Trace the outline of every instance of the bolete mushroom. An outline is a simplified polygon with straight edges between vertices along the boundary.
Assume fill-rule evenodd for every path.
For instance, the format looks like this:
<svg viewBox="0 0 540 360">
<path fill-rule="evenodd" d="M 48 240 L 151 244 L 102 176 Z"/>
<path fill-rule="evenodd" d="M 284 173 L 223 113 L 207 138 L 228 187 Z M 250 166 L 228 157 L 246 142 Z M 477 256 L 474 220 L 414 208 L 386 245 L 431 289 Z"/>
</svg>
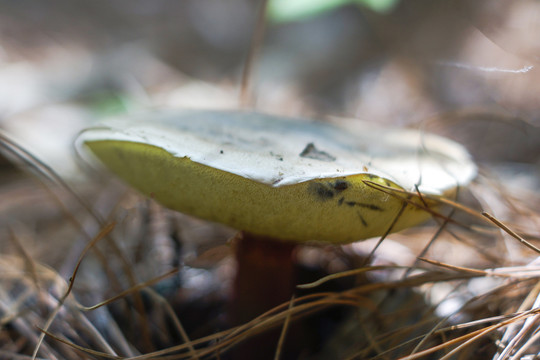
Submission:
<svg viewBox="0 0 540 360">
<path fill-rule="evenodd" d="M 236 290 L 239 311 L 245 311 L 247 320 L 259 314 L 264 308 L 289 299 L 294 283 L 284 273 L 292 274 L 292 250 L 295 244 L 313 241 L 342 244 L 381 235 L 387 231 L 397 215 L 401 213 L 391 230 L 396 231 L 419 224 L 431 216 L 428 212 L 410 204 L 402 211 L 404 201 L 372 187 L 367 181 L 388 187 L 438 195 L 448 195 L 469 182 L 476 174 L 476 168 L 466 151 L 458 144 L 440 137 L 411 130 L 394 130 L 360 122 L 346 128 L 328 123 L 301 119 L 293 119 L 250 112 L 220 111 L 164 111 L 151 113 L 136 119 L 112 120 L 83 132 L 78 139 L 80 146 L 88 149 L 106 166 L 129 184 L 166 206 L 184 213 L 228 225 L 242 232 L 236 251 L 239 266 Z M 275 291 L 281 285 L 285 292 Z"/>
</svg>

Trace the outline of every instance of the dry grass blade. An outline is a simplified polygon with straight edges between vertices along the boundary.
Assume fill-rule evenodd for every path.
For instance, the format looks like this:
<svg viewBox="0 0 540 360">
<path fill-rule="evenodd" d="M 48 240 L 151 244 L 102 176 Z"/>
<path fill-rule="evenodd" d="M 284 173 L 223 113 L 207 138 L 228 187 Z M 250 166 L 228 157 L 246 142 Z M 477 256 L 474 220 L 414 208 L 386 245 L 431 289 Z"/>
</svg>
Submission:
<svg viewBox="0 0 540 360">
<path fill-rule="evenodd" d="M 291 319 L 291 315 L 290 315 L 285 318 L 285 319 L 281 333 L 279 339 L 276 349 L 276 354 L 275 352 L 274 360 L 278 360 L 281 358 L 282 348 L 283 350 L 283 345 Z M 289 307 L 288 310 L 290 310 L 294 305 L 295 295 L 294 297 L 294 294 L 289 303 Z"/>
<path fill-rule="evenodd" d="M 399 360 L 412 360 L 421 358 L 425 356 L 459 343 L 464 342 L 446 354 L 441 360 L 446 360 L 460 351 L 465 347 L 468 346 L 486 336 L 494 331 L 509 325 L 515 322 L 520 321 L 539 312 L 540 312 L 540 308 L 536 310 L 523 313 L 501 322 L 487 327 L 450 340 L 442 344 L 422 351 L 413 355 L 402 357 Z"/>
<path fill-rule="evenodd" d="M 86 307 L 84 306 L 80 306 L 81 311 L 90 311 L 94 310 L 123 298 L 130 294 L 133 294 L 158 283 L 167 278 L 177 273 L 178 273 L 178 269 L 174 269 L 162 275 L 147 281 L 141 283 L 129 288 L 114 296 L 110 298 L 95 305 Z"/>
<path fill-rule="evenodd" d="M 107 226 L 101 216 L 49 166 L 40 160 L 30 152 L 9 137 L 0 132 L 0 146 L 14 156 L 26 166 L 35 172 L 36 177 L 66 215 L 67 219 L 71 221 L 91 242 L 94 242 L 81 224 L 64 205 L 64 204 L 47 184 L 44 179 L 57 185 L 77 201 L 90 215 L 101 228 L 106 228 Z M 130 284 L 134 287 L 137 283 L 131 265 L 122 252 L 114 239 L 108 238 L 108 242 L 115 254 L 120 260 L 125 273 L 128 276 Z M 135 293 L 135 305 L 142 317 L 143 322 L 148 323 L 143 302 L 138 293 Z M 141 329 L 142 334 L 141 338 L 147 348 L 151 348 L 150 334 L 148 331 L 148 326 L 143 326 Z M 109 266 L 104 257 L 102 256 L 104 267 Z"/>
<path fill-rule="evenodd" d="M 518 331 L 519 324 L 515 324 L 507 328 L 501 340 L 500 351 L 494 358 L 495 360 L 509 359 L 512 353 L 518 354 L 525 352 L 530 345 L 530 339 L 534 339 L 534 335 L 538 330 L 538 315 L 527 319 Z M 535 309 L 540 308 L 540 283 L 538 283 L 528 295 L 521 305 L 519 310 L 523 311 L 528 308 Z M 517 348 L 521 342 L 521 348 Z M 512 358 L 517 358 L 515 354 Z M 529 341 L 527 341 L 527 336 L 529 337 Z M 536 325 L 536 328 L 532 328 Z"/>
<path fill-rule="evenodd" d="M 540 254 L 540 249 L 521 237 L 507 226 L 490 214 L 486 212 L 483 212 L 482 215 L 484 216 L 496 225 L 521 243 L 537 253 Z"/>
<path fill-rule="evenodd" d="M 84 258 L 90 249 L 100 240 L 107 236 L 114 228 L 115 224 L 110 224 L 101 230 L 94 238 L 91 242 L 89 242 L 79 257 L 77 264 L 68 283 L 68 287 L 66 291 L 58 301 L 58 303 L 56 307 L 52 313 L 48 318 L 43 329 L 44 331 L 40 337 L 32 355 L 32 358 L 35 359 L 39 351 L 45 336 L 45 331 L 47 331 L 69 295 L 70 294 L 79 269 L 82 262 Z"/>
<path fill-rule="evenodd" d="M 184 342 L 188 346 L 188 350 L 190 355 L 193 360 L 198 360 L 195 349 L 184 327 L 178 317 L 175 313 L 170 304 L 162 297 L 157 294 L 153 291 L 149 291 L 148 289 L 144 289 L 146 293 L 157 301 L 157 303 L 163 307 L 168 315 L 170 320 L 173 322 L 174 326 Z M 171 275 L 173 274 L 171 271 Z M 150 286 L 150 284 L 147 285 Z"/>
<path fill-rule="evenodd" d="M 98 351 L 81 346 L 55 335 L 55 334 L 49 332 L 44 329 L 38 328 L 43 334 L 50 337 L 55 340 L 81 352 L 96 356 L 101 358 L 110 359 L 124 359 L 126 358 Z"/>
<path fill-rule="evenodd" d="M 10 238 L 12 242 L 17 250 L 21 255 L 25 263 L 29 270 L 31 278 L 37 292 L 41 295 L 40 286 L 38 276 L 36 270 L 36 266 L 35 262 L 30 255 L 25 249 L 20 242 L 12 229 L 10 227 Z"/>
<path fill-rule="evenodd" d="M 476 218 L 481 220 L 485 223 L 489 223 L 482 215 L 473 209 L 444 197 L 435 195 L 425 194 L 424 193 L 420 195 L 417 193 L 390 187 L 367 180 L 362 181 L 367 185 L 373 188 L 386 193 L 392 196 L 402 200 L 413 206 L 420 208 L 429 213 L 433 216 L 464 227 L 466 226 L 453 219 L 448 217 L 433 210 L 431 207 L 420 204 L 411 199 L 420 198 L 424 204 L 425 203 L 425 199 L 433 201 L 440 204 L 447 205 L 455 209 L 463 212 Z"/>
<path fill-rule="evenodd" d="M 362 266 L 365 266 L 370 263 L 376 251 L 383 242 L 392 231 L 392 230 L 406 208 L 407 204 L 408 203 L 404 201 L 399 211 L 394 218 L 383 235 L 381 236 L 369 254 L 365 259 L 362 264 Z"/>
<path fill-rule="evenodd" d="M 359 275 L 371 271 L 383 270 L 392 269 L 409 269 L 409 267 L 401 266 L 367 266 L 369 267 L 364 267 L 352 270 L 340 272 L 335 274 L 328 275 L 313 282 L 308 284 L 303 284 L 297 285 L 297 288 L 302 289 L 308 289 L 317 287 L 329 281 L 346 277 Z"/>
<path fill-rule="evenodd" d="M 511 360 L 516 360 L 523 359 L 529 349 L 538 344 L 540 340 L 540 332 L 537 331 L 520 347 L 510 359 Z M 539 355 L 538 353 L 537 356 Z"/>
<path fill-rule="evenodd" d="M 30 152 L 6 135 L 0 132 L 0 145 L 19 160 L 26 166 L 36 172 L 36 177 L 40 180 L 43 176 L 48 180 L 59 185 L 75 199 L 96 219 L 98 223 L 103 224 L 103 220 L 101 218 L 85 200 L 65 182 L 63 178 L 60 176 L 47 164 L 38 159 L 35 155 Z"/>
<path fill-rule="evenodd" d="M 411 272 L 413 267 L 415 267 L 420 259 L 421 258 L 426 255 L 426 254 L 433 245 L 442 232 L 447 228 L 447 225 L 452 217 L 454 213 L 454 209 L 453 208 L 449 215 L 445 218 L 444 219 L 442 223 L 438 228 L 429 241 L 424 247 L 420 253 L 415 261 L 415 262 L 411 268 L 411 269 L 407 270 L 403 276 L 404 277 L 408 276 L 410 272 Z M 428 205 L 424 202 L 422 197 L 420 197 L 425 206 L 427 206 Z"/>
<path fill-rule="evenodd" d="M 252 69 L 257 59 L 261 44 L 263 43 L 264 33 L 265 35 L 267 7 L 268 0 L 260 0 L 258 15 L 256 22 L 256 27 L 254 31 L 246 60 L 242 70 L 240 100 L 240 106 L 245 108 L 251 106 L 251 94 L 250 81 L 252 74 Z"/>
<path fill-rule="evenodd" d="M 419 257 L 418 259 L 425 262 L 430 264 L 448 269 L 459 272 L 468 273 L 474 275 L 481 276 L 485 276 L 489 274 L 489 273 L 483 270 L 479 270 L 475 269 L 467 268 L 456 266 L 425 258 Z"/>
</svg>

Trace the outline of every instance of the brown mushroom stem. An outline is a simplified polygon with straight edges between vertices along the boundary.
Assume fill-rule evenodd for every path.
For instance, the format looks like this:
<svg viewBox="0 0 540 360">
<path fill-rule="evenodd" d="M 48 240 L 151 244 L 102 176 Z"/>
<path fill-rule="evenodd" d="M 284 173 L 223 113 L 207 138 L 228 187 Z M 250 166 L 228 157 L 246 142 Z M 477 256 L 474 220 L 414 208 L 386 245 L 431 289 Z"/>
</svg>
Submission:
<svg viewBox="0 0 540 360">
<path fill-rule="evenodd" d="M 294 254 L 295 244 L 281 241 L 272 238 L 241 232 L 236 236 L 234 244 L 237 263 L 237 273 L 233 289 L 233 294 L 231 304 L 231 321 L 233 325 L 239 325 L 249 321 L 275 306 L 290 300 L 294 290 L 295 282 L 295 267 Z M 271 333 L 265 334 L 245 344 L 241 345 L 240 350 L 247 356 L 246 352 L 257 351 L 253 354 L 258 354 L 275 351 L 280 331 L 272 331 Z"/>
</svg>

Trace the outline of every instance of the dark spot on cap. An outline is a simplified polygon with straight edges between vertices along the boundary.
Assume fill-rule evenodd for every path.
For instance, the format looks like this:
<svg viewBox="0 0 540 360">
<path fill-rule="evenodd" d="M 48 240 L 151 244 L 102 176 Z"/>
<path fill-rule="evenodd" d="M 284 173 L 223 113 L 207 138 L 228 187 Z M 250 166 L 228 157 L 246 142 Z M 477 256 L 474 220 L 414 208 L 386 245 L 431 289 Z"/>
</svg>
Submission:
<svg viewBox="0 0 540 360">
<path fill-rule="evenodd" d="M 357 212 L 357 216 L 358 215 L 361 222 L 364 226 L 364 227 L 368 227 L 368 225 L 365 219 L 360 212 Z"/>
<path fill-rule="evenodd" d="M 328 187 L 321 183 L 314 182 L 309 185 L 308 190 L 309 192 L 323 201 L 329 200 L 335 196 L 333 189 Z"/>
<path fill-rule="evenodd" d="M 270 151 L 270 155 L 275 158 L 279 161 L 283 161 L 283 156 L 279 154 L 275 154 L 274 152 Z"/>
<path fill-rule="evenodd" d="M 222 150 L 220 150 L 220 154 L 224 154 L 224 151 Z"/>
<path fill-rule="evenodd" d="M 339 192 L 346 190 L 349 186 L 349 184 L 347 181 L 343 180 L 336 180 L 334 184 L 333 183 L 333 188 Z"/>
<path fill-rule="evenodd" d="M 320 150 L 315 147 L 314 143 L 309 143 L 299 155 L 301 157 L 313 159 L 322 161 L 331 162 L 335 161 L 336 159 L 335 157 L 324 151 Z"/>
<path fill-rule="evenodd" d="M 376 205 L 372 204 L 359 204 L 359 206 L 372 210 L 377 211 L 384 211 L 384 209 Z"/>
<path fill-rule="evenodd" d="M 273 185 L 275 185 L 282 181 L 284 179 L 281 177 L 279 177 L 273 181 L 272 184 Z"/>
<path fill-rule="evenodd" d="M 384 209 L 374 204 L 357 202 L 355 201 L 346 201 L 345 204 L 351 207 L 355 206 L 371 210 L 378 211 L 384 211 Z"/>
</svg>

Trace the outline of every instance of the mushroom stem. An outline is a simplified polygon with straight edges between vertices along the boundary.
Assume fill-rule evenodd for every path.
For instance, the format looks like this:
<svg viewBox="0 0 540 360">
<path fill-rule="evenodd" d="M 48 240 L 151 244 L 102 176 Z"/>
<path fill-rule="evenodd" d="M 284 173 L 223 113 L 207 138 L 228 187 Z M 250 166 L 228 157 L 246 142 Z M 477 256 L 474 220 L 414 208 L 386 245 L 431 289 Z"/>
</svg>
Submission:
<svg viewBox="0 0 540 360">
<path fill-rule="evenodd" d="M 273 238 L 256 235 L 244 232 L 240 232 L 235 239 L 234 245 L 237 264 L 237 272 L 233 289 L 233 294 L 231 304 L 231 323 L 235 326 L 249 321 L 275 306 L 290 300 L 294 290 L 295 282 L 295 267 L 294 254 L 295 244 L 281 241 Z M 279 332 L 273 333 L 260 337 L 241 347 L 247 352 L 252 346 L 259 356 L 263 347 L 268 346 L 270 352 L 277 347 Z"/>
</svg>

